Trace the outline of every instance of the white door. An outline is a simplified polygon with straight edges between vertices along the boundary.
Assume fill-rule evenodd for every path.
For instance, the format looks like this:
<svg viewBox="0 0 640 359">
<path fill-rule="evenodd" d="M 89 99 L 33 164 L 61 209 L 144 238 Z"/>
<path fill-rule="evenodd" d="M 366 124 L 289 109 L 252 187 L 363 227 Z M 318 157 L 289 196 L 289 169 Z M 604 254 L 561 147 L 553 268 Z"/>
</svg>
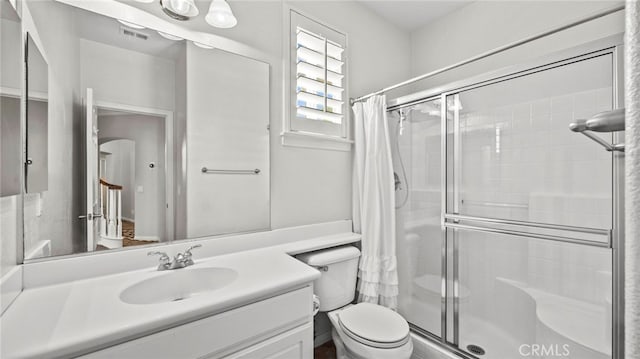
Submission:
<svg viewBox="0 0 640 359">
<path fill-rule="evenodd" d="M 98 165 L 99 167 L 98 128 L 97 110 L 94 105 L 93 88 L 87 88 L 85 100 L 86 120 L 85 134 L 86 142 L 86 215 L 80 217 L 86 219 L 87 222 L 86 229 L 87 251 L 94 251 L 99 234 L 100 217 L 102 216 L 100 203 Z"/>
</svg>

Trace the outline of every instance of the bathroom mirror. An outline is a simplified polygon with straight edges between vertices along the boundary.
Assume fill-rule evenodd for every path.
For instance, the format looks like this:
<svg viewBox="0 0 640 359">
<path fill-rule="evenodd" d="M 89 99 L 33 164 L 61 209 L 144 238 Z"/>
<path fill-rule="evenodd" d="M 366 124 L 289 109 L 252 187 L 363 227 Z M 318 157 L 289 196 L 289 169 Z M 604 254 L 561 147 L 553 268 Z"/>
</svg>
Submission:
<svg viewBox="0 0 640 359">
<path fill-rule="evenodd" d="M 175 25 L 126 4 L 115 2 L 109 5 L 128 8 L 104 12 L 135 15 L 150 22 L 146 27 L 51 0 L 26 2 L 50 68 L 48 139 L 48 187 L 38 195 L 25 198 L 25 259 L 117 249 L 140 245 L 151 245 L 174 240 L 270 229 L 269 176 L 269 65 L 264 62 L 211 47 L 198 46 L 180 33 L 180 37 L 167 33 L 164 22 L 171 30 Z"/>
<path fill-rule="evenodd" d="M 48 65 L 40 50 L 36 44 L 31 34 L 27 33 L 26 44 L 27 90 L 27 106 L 26 158 L 26 192 L 31 193 L 39 193 L 47 190 L 48 180 Z"/>
</svg>

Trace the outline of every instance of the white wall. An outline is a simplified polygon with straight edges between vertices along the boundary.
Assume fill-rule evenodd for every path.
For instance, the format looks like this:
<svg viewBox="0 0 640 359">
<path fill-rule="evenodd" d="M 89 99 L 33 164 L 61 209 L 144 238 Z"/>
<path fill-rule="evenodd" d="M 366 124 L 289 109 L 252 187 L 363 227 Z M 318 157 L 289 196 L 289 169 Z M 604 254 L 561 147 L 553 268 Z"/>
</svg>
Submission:
<svg viewBox="0 0 640 359">
<path fill-rule="evenodd" d="M 2 50 L 0 53 L 0 64 L 2 72 L 0 74 L 0 86 L 19 90 L 23 87 L 21 83 L 21 67 L 22 63 L 21 54 L 21 26 L 20 22 L 12 21 L 8 19 L 0 18 L 0 31 Z M 3 11 L 5 5 L 3 3 Z"/>
<path fill-rule="evenodd" d="M 48 190 L 39 194 L 30 194 L 25 196 L 24 212 L 25 232 L 25 253 L 41 240 L 51 240 L 52 255 L 57 255 L 83 251 L 87 244 L 82 239 L 84 235 L 84 223 L 77 218 L 84 210 L 82 189 L 82 158 L 78 138 L 81 128 L 81 111 L 79 67 L 79 46 L 74 23 L 70 14 L 50 1 L 23 2 L 23 28 L 34 36 L 49 66 L 48 90 L 49 94 L 48 121 L 48 155 L 49 165 Z"/>
<path fill-rule="evenodd" d="M 165 240 L 165 206 L 166 202 L 165 187 L 165 124 L 163 118 L 144 115 L 125 114 L 117 116 L 99 116 L 100 141 L 107 139 L 128 139 L 135 142 L 135 217 L 136 223 L 135 234 L 137 239 L 154 239 Z M 156 164 L 153 169 L 148 166 L 152 162 Z M 142 186 L 142 193 L 138 190 Z"/>
<path fill-rule="evenodd" d="M 0 197 L 0 251 L 1 255 L 0 262 L 0 278 L 17 264 L 17 225 L 17 219 L 16 217 L 18 212 L 17 203 L 17 196 L 7 196 L 5 197 Z"/>
<path fill-rule="evenodd" d="M 17 240 L 21 240 L 17 237 L 18 213 L 18 195 L 15 193 L 21 193 L 20 176 L 21 163 L 20 158 L 20 99 L 1 96 L 0 101 L 0 113 L 1 119 L 0 138 L 2 161 L 1 176 L 2 191 L 0 199 L 0 277 L 7 272 L 17 264 Z"/>
<path fill-rule="evenodd" d="M 351 152 L 340 152 L 282 147 L 279 135 L 282 129 L 282 112 L 278 111 L 272 118 L 271 146 L 272 150 L 272 226 L 275 228 L 351 218 L 351 173 L 352 169 Z M 312 18 L 347 34 L 348 48 L 348 83 L 351 98 L 362 95 L 407 78 L 409 74 L 409 44 L 407 34 L 387 22 L 371 11 L 356 2 L 296 1 L 290 4 Z M 282 101 L 277 94 L 281 93 L 280 89 L 273 89 L 275 105 L 279 111 Z M 274 72 L 274 77 L 281 76 L 281 72 Z M 285 20 L 284 26 L 289 26 Z"/>
<path fill-rule="evenodd" d="M 269 129 L 269 66 L 265 63 L 216 49 L 206 50 L 189 43 L 187 49 L 187 105 L 186 109 L 187 125 L 186 139 L 187 143 L 187 207 L 186 212 L 187 226 L 186 237 L 193 238 L 218 234 L 262 230 L 270 228 L 269 205 Z M 201 167 L 236 170 L 259 169 L 261 173 L 232 175 L 226 174 L 202 174 Z"/>
<path fill-rule="evenodd" d="M 18 234 L 17 230 L 18 198 L 15 194 L 20 192 L 20 177 L 18 173 L 20 168 L 19 143 L 19 121 L 20 115 L 19 100 L 15 98 L 1 96 L 1 107 L 2 126 L 0 130 L 1 155 L 2 170 L 0 181 L 2 185 L 0 201 L 0 278 L 17 264 L 17 248 Z M 0 43 L 2 47 L 0 51 L 0 87 L 5 87 L 21 91 L 21 23 L 2 18 L 0 22 Z M 11 11 L 9 3 L 2 3 L 2 10 Z"/>
<path fill-rule="evenodd" d="M 235 29 L 219 30 L 206 25 L 206 30 L 237 41 L 258 52 L 264 53 L 271 67 L 270 82 L 270 110 L 271 203 L 272 228 L 277 228 L 351 218 L 351 153 L 283 147 L 280 142 L 283 118 L 283 26 L 287 26 L 282 2 L 251 1 L 234 3 L 233 8 L 241 22 Z M 409 40 L 406 33 L 387 22 L 379 16 L 356 2 L 297 1 L 290 3 L 304 14 L 346 33 L 349 41 L 349 86 L 354 97 L 407 78 L 409 74 Z M 122 74 L 102 66 L 105 56 L 90 55 L 87 50 L 98 46 L 89 41 L 78 41 L 69 48 L 74 38 L 72 21 L 49 1 L 28 2 L 38 9 L 38 20 L 48 60 L 64 53 L 66 64 L 61 64 L 56 60 L 52 76 L 60 76 L 62 71 L 68 71 L 63 78 L 70 82 L 77 82 L 77 68 L 83 72 L 82 83 L 66 93 L 74 93 L 75 103 L 80 104 L 79 99 L 85 87 L 95 87 L 96 100 L 129 103 L 119 88 L 114 90 L 101 88 L 97 81 L 101 78 L 88 76 L 89 66 L 96 66 L 98 74 L 113 83 L 114 75 L 121 79 L 152 79 L 157 73 L 140 75 L 133 73 Z M 52 100 L 53 111 L 50 116 L 66 115 L 70 119 L 61 126 L 56 126 L 56 140 L 51 146 L 67 145 L 67 153 L 75 155 L 76 144 L 71 141 L 69 128 L 73 122 L 71 100 L 64 104 L 55 103 L 59 98 Z M 82 212 L 82 200 L 72 208 L 69 198 L 58 198 L 57 209 L 63 208 L 65 218 L 70 221 Z M 63 181 L 68 187 L 65 191 L 55 192 L 67 196 L 75 189 L 82 188 L 82 173 L 73 181 L 67 175 L 56 175 L 54 181 Z M 69 241 L 72 223 L 56 225 L 57 231 L 42 231 L 58 241 Z M 50 158 L 50 163 L 65 163 L 56 170 L 70 175 L 72 163 L 82 164 L 81 157 L 73 160 L 56 155 Z M 172 110 L 174 104 L 166 105 L 164 99 L 175 96 L 156 95 L 148 100 L 149 105 Z M 70 242 L 65 249 L 54 248 L 54 254 L 72 253 Z M 156 88 L 174 88 L 175 83 L 155 82 Z M 113 60 L 128 61 L 136 57 L 128 52 Z M 55 92 L 61 87 L 56 81 L 50 81 L 50 89 Z M 82 65 L 75 60 L 80 53 L 82 48 Z M 137 89 L 137 94 L 145 93 L 145 89 Z M 82 128 L 78 123 L 74 130 L 78 131 Z M 49 30 L 48 24 L 57 25 Z M 65 43 L 55 47 L 56 42 Z M 132 84 L 127 88 L 137 88 Z"/>
<path fill-rule="evenodd" d="M 281 146 L 281 137 L 283 118 L 283 65 L 286 60 L 282 58 L 283 28 L 288 28 L 288 14 L 283 18 L 283 2 L 248 1 L 233 3 L 233 10 L 240 21 L 237 27 L 222 34 L 267 53 L 271 58 L 271 99 L 270 103 L 271 127 L 271 204 L 272 228 L 277 228 L 351 218 L 351 152 L 306 149 Z M 348 65 L 350 96 L 355 97 L 405 79 L 409 76 L 409 40 L 407 34 L 356 2 L 348 1 L 294 1 L 285 3 L 314 19 L 347 34 L 349 61 Z"/>
<path fill-rule="evenodd" d="M 549 29 L 620 3 L 615 1 L 475 1 L 411 34 L 411 75 L 416 76 L 440 68 Z M 454 70 L 419 83 L 414 89 L 425 89 L 514 64 L 521 63 L 549 53 L 622 32 L 624 28 L 624 12 L 616 13 L 562 32 L 464 67 L 458 70 Z"/>
<path fill-rule="evenodd" d="M 174 89 L 175 85 L 174 62 L 170 60 L 142 53 L 83 39 L 80 39 L 81 82 L 82 89 L 93 88 L 96 101 L 104 101 L 149 108 L 169 110 L 174 109 Z"/>
<path fill-rule="evenodd" d="M 186 176 L 187 172 L 187 136 L 186 132 L 187 110 L 187 70 L 186 47 L 176 59 L 175 68 L 175 99 L 174 122 L 174 170 L 175 224 L 175 234 L 176 238 L 187 238 L 187 203 L 186 198 L 187 192 L 187 180 Z"/>
<path fill-rule="evenodd" d="M 349 46 L 348 53 L 349 86 L 352 98 L 409 78 L 409 63 L 410 41 L 407 33 L 397 28 L 367 8 L 354 1 L 237 1 L 231 5 L 239 22 L 233 29 L 214 29 L 199 18 L 183 25 L 195 30 L 208 32 L 231 39 L 246 46 L 231 49 L 259 55 L 270 64 L 270 128 L 271 194 L 271 227 L 277 228 L 351 218 L 351 153 L 335 151 L 282 147 L 280 135 L 283 121 L 283 70 L 285 60 L 283 56 L 284 28 L 288 28 L 288 14 L 284 14 L 284 5 L 290 5 L 305 15 L 347 34 Z M 176 230 L 180 234 L 180 221 Z M 181 212 L 178 207 L 178 217 Z"/>
<path fill-rule="evenodd" d="M 0 173 L 0 196 L 11 196 L 21 193 L 20 174 L 22 168 L 20 131 L 21 119 L 21 99 L 9 96 L 0 96 L 0 115 L 1 119 L 0 130 L 0 151 L 2 170 Z"/>
<path fill-rule="evenodd" d="M 42 192 L 48 189 L 49 172 L 48 135 L 49 126 L 48 119 L 48 102 L 32 99 L 27 102 L 27 157 L 33 163 L 27 166 L 26 181 L 27 192 L 32 193 Z"/>
</svg>

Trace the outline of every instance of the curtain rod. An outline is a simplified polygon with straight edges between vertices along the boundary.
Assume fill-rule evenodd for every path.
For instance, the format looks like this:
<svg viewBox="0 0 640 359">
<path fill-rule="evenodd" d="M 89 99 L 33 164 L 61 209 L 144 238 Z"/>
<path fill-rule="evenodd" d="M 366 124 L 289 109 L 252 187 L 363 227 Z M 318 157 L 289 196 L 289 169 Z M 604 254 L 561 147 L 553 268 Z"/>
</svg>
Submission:
<svg viewBox="0 0 640 359">
<path fill-rule="evenodd" d="M 504 45 L 467 59 L 427 73 L 410 79 L 363 96 L 354 99 L 350 99 L 350 104 L 363 101 L 373 96 L 383 94 L 389 91 L 421 80 L 426 79 L 447 71 L 451 70 L 505 51 L 556 33 L 587 22 L 600 18 L 624 9 L 625 3 L 603 10 L 597 12 L 566 24 L 508 44 Z"/>
</svg>

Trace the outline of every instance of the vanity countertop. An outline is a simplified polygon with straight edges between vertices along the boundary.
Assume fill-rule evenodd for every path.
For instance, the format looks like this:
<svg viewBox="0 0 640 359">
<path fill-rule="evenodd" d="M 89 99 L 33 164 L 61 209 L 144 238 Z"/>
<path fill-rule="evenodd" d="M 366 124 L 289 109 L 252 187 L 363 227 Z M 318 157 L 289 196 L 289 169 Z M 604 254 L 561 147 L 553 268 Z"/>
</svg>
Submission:
<svg viewBox="0 0 640 359">
<path fill-rule="evenodd" d="M 187 271 L 195 268 L 216 267 L 231 268 L 238 272 L 238 279 L 225 287 L 198 295 L 183 301 L 138 305 L 121 302 L 119 295 L 126 288 L 145 279 L 166 274 L 171 271 L 158 271 L 152 268 L 28 289 L 24 290 L 1 318 L 2 343 L 0 357 L 4 358 L 25 357 L 55 357 L 79 355 L 212 315 L 299 287 L 319 277 L 319 272 L 289 256 L 282 245 L 197 260 L 194 266 L 178 270 Z"/>
</svg>

